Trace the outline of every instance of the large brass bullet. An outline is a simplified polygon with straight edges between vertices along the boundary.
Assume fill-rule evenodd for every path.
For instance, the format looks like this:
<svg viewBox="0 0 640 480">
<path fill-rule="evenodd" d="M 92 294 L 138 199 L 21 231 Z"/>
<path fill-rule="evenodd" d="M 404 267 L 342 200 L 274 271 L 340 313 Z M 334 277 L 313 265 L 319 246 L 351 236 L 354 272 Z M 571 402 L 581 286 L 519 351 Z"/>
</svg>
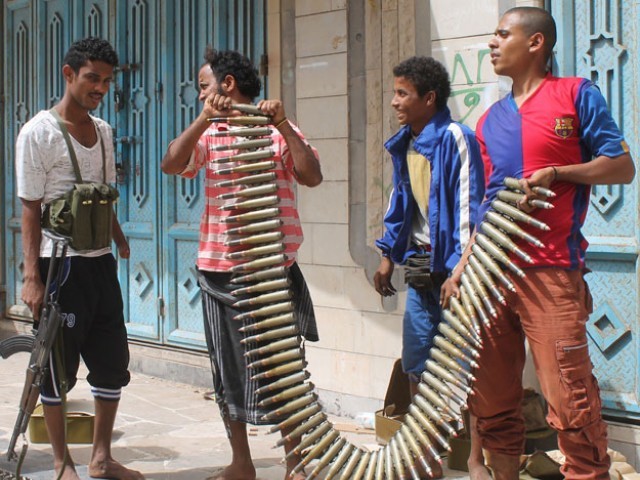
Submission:
<svg viewBox="0 0 640 480">
<path fill-rule="evenodd" d="M 461 303 L 457 297 L 453 296 L 449 299 L 450 308 L 455 315 L 467 328 L 472 329 L 473 327 L 473 323 L 470 318 L 467 311 Z"/>
<path fill-rule="evenodd" d="M 289 373 L 296 372 L 305 368 L 307 363 L 303 359 L 299 359 L 289 363 L 279 365 L 276 367 L 261 373 L 255 375 L 250 378 L 255 381 L 266 379 L 269 378 L 278 377 Z"/>
<path fill-rule="evenodd" d="M 291 299 L 293 296 L 293 292 L 289 289 L 284 290 L 279 290 L 277 291 L 264 293 L 244 300 L 240 300 L 231 305 L 235 308 L 244 308 L 258 305 L 262 305 L 270 303 L 278 302 Z"/>
<path fill-rule="evenodd" d="M 529 255 L 521 249 L 504 233 L 495 226 L 489 222 L 483 222 L 481 227 L 484 234 L 493 240 L 496 244 L 513 253 L 528 263 L 533 263 L 533 261 Z"/>
<path fill-rule="evenodd" d="M 210 151 L 217 152 L 227 151 L 234 150 L 245 150 L 265 147 L 273 144 L 273 140 L 268 137 L 266 138 L 261 138 L 243 141 L 240 141 L 229 144 L 223 145 L 216 145 L 210 147 Z"/>
<path fill-rule="evenodd" d="M 220 206 L 219 209 L 225 211 L 231 211 L 265 207 L 271 206 L 279 203 L 280 199 L 277 195 L 270 195 L 268 196 L 254 198 Z"/>
<path fill-rule="evenodd" d="M 268 230 L 272 230 L 280 227 L 283 225 L 283 221 L 280 219 L 272 219 L 253 223 L 239 227 L 228 229 L 225 233 L 228 235 L 239 235 L 255 233 Z"/>
<path fill-rule="evenodd" d="M 446 415 L 454 419 L 461 419 L 460 413 L 455 411 L 449 406 L 444 398 L 434 389 L 430 388 L 427 384 L 423 382 L 419 382 L 417 386 L 419 395 L 420 394 L 433 405 L 438 408 Z"/>
<path fill-rule="evenodd" d="M 451 326 L 444 322 L 440 322 L 438 326 L 439 332 L 443 334 L 448 340 L 470 354 L 473 358 L 479 358 L 479 353 L 475 346 L 477 345 L 472 346 L 470 342 L 469 342 L 461 335 Z"/>
<path fill-rule="evenodd" d="M 471 302 L 475 311 L 482 321 L 483 325 L 490 325 L 490 321 L 489 316 L 486 312 L 480 297 L 472 285 L 469 276 L 464 272 L 463 272 L 459 289 L 466 292 L 468 298 Z M 470 317 L 472 320 L 476 320 L 473 325 L 476 335 L 479 336 L 481 331 L 480 325 L 477 323 L 477 317 Z M 464 301 L 465 301 L 465 297 L 461 297 Z"/>
<path fill-rule="evenodd" d="M 327 421 L 320 424 L 316 429 L 311 432 L 301 440 L 299 444 L 288 453 L 284 458 L 289 458 L 294 455 L 298 455 L 302 453 L 305 449 L 315 444 L 319 440 L 329 433 L 333 431 L 333 427 L 331 423 Z M 315 414 L 314 418 L 318 416 Z"/>
<path fill-rule="evenodd" d="M 275 232 L 260 233 L 255 235 L 251 235 L 246 237 L 228 240 L 223 243 L 227 246 L 234 246 L 253 245 L 263 243 L 276 242 L 282 239 L 285 235 L 280 231 L 273 231 Z M 244 256 L 250 256 L 249 254 Z"/>
<path fill-rule="evenodd" d="M 274 131 L 268 127 L 249 127 L 247 128 L 240 128 L 210 133 L 207 134 L 217 138 L 222 137 L 255 137 L 266 136 L 270 135 Z"/>
<path fill-rule="evenodd" d="M 336 457 L 330 468 L 326 474 L 323 480 L 329 480 L 333 479 L 352 456 L 352 452 L 354 452 L 355 447 L 349 443 L 346 443 Z"/>
<path fill-rule="evenodd" d="M 257 405 L 261 408 L 267 407 L 267 406 L 287 400 L 301 396 L 314 390 L 314 384 L 310 382 L 306 382 L 287 389 L 275 395 L 266 398 L 260 401 Z"/>
<path fill-rule="evenodd" d="M 427 436 L 417 422 L 419 422 L 411 415 L 409 414 L 405 416 L 404 421 L 405 424 L 410 430 L 413 435 L 413 437 L 426 451 L 431 457 L 440 463 L 442 463 L 442 458 L 439 452 L 435 448 L 431 440 Z"/>
<path fill-rule="evenodd" d="M 355 447 L 352 451 L 350 456 L 346 463 L 343 471 L 340 477 L 340 480 L 351 480 L 352 478 L 356 478 L 357 467 L 358 467 L 364 455 L 363 451 L 359 448 Z M 364 473 L 364 470 L 358 479 L 360 479 Z"/>
<path fill-rule="evenodd" d="M 315 403 L 300 411 L 297 412 L 287 419 L 274 426 L 270 427 L 269 433 L 273 433 L 277 431 L 281 431 L 285 429 L 299 424 L 306 419 L 319 412 L 323 409 L 319 404 Z"/>
<path fill-rule="evenodd" d="M 506 187 L 516 190 L 521 190 L 521 187 L 519 183 L 518 179 L 511 177 L 506 177 L 503 182 Z M 553 191 L 539 186 L 532 187 L 532 191 L 537 194 L 545 196 L 549 198 L 557 196 Z"/>
<path fill-rule="evenodd" d="M 257 165 L 257 160 L 264 160 L 273 157 L 276 152 L 272 149 L 267 149 L 263 150 L 260 150 L 249 152 L 240 153 L 232 155 L 218 157 L 210 161 L 216 164 L 232 163 L 253 162 L 247 165 Z M 253 140 L 250 142 L 258 142 Z"/>
<path fill-rule="evenodd" d="M 237 165 L 233 167 L 217 169 L 213 172 L 219 175 L 228 175 L 238 173 L 245 173 L 260 172 L 273 169 L 277 164 L 272 160 L 267 161 Z"/>
<path fill-rule="evenodd" d="M 544 248 L 544 244 L 536 237 L 530 234 L 517 225 L 517 224 L 501 214 L 494 211 L 488 211 L 485 215 L 485 219 L 503 230 L 509 234 L 520 238 L 539 248 Z"/>
<path fill-rule="evenodd" d="M 502 270 L 492 257 L 481 247 L 477 244 L 472 244 L 472 251 L 475 257 L 510 291 L 515 292 L 516 290 L 513 284 L 506 276 Z"/>
<path fill-rule="evenodd" d="M 300 339 L 296 336 L 290 337 L 278 341 L 272 342 L 262 347 L 251 350 L 246 351 L 244 354 L 245 357 L 254 357 L 296 347 L 300 344 Z"/>
<path fill-rule="evenodd" d="M 550 230 L 549 226 L 526 213 L 500 200 L 494 200 L 490 203 L 493 209 L 510 217 L 517 221 L 527 224 L 545 231 L 549 231 Z"/>
<path fill-rule="evenodd" d="M 268 182 L 276 179 L 277 176 L 275 172 L 267 172 L 253 175 L 245 176 L 238 178 L 227 180 L 220 181 L 214 184 L 216 188 L 217 187 L 223 188 L 244 185 L 248 185 Z"/>
<path fill-rule="evenodd" d="M 292 478 L 299 472 L 303 470 L 306 465 L 323 454 L 331 445 L 340 436 L 339 432 L 333 430 L 328 434 L 317 442 L 317 444 L 305 453 L 300 463 L 293 468 L 290 474 Z"/>
<path fill-rule="evenodd" d="M 286 275 L 287 267 L 283 266 L 275 267 L 263 270 L 246 275 L 235 277 L 230 280 L 230 284 L 240 284 L 259 281 L 266 280 Z"/>
<path fill-rule="evenodd" d="M 474 336 L 471 328 L 462 323 L 452 312 L 445 308 L 442 312 L 445 322 L 441 322 L 441 325 L 445 323 L 451 325 L 456 331 L 470 342 L 479 347 L 480 343 L 478 339 Z"/>
<path fill-rule="evenodd" d="M 322 455 L 313 469 L 307 477 L 310 480 L 317 477 L 320 473 L 341 451 L 345 447 L 346 441 L 344 438 L 339 438 L 336 442 L 331 445 L 323 455 Z"/>
<path fill-rule="evenodd" d="M 221 222 L 224 223 L 246 223 L 253 222 L 257 220 L 269 219 L 277 216 L 281 213 L 278 207 L 263 209 L 226 217 L 222 217 Z"/>
<path fill-rule="evenodd" d="M 239 259 L 251 258 L 256 257 L 278 253 L 284 251 L 286 247 L 283 243 L 279 242 L 266 245 L 263 245 L 240 251 L 234 252 L 229 253 L 225 255 L 225 258 L 234 260 Z"/>
<path fill-rule="evenodd" d="M 473 254 L 468 257 L 469 266 L 470 265 L 478 277 L 482 282 L 486 286 L 497 301 L 503 305 L 507 306 L 506 299 L 502 293 L 499 289 L 491 276 L 480 261 L 474 254 Z"/>
<path fill-rule="evenodd" d="M 445 383 L 438 377 L 432 374 L 431 372 L 426 371 L 421 374 L 421 380 L 444 395 L 459 406 L 461 407 L 466 405 L 466 400 L 461 397 L 455 392 Z"/>
<path fill-rule="evenodd" d="M 478 297 L 486 310 L 491 317 L 497 318 L 497 312 L 492 302 L 488 292 L 483 283 L 481 282 L 470 264 L 467 264 L 464 269 L 464 273 L 462 275 L 467 277 L 470 284 L 469 286 L 465 285 L 468 291 L 473 291 Z M 481 313 L 480 316 L 486 327 L 490 327 L 490 320 L 484 318 Z"/>
<path fill-rule="evenodd" d="M 247 337 L 239 341 L 244 345 L 255 342 L 259 342 L 271 340 L 278 338 L 293 336 L 299 334 L 298 326 L 295 324 L 275 329 L 273 329 L 262 333 Z"/>
<path fill-rule="evenodd" d="M 517 192 L 505 190 L 497 191 L 497 197 L 501 200 L 510 203 L 514 204 L 518 204 L 524 197 L 524 193 Z M 532 206 L 537 208 L 546 209 L 551 209 L 554 207 L 551 203 L 537 199 L 529 199 L 527 203 Z"/>
<path fill-rule="evenodd" d="M 273 365 L 281 364 L 293 360 L 300 359 L 304 358 L 304 351 L 299 348 L 293 349 L 277 353 L 265 358 L 255 361 L 247 365 L 247 369 L 256 369 L 260 368 L 269 367 Z"/>
<path fill-rule="evenodd" d="M 420 463 L 422 467 L 428 475 L 432 475 L 432 470 L 426 458 L 424 451 L 420 447 L 417 442 L 411 430 L 408 426 L 403 424 L 399 430 L 399 436 L 401 436 L 411 451 L 416 457 Z"/>
<path fill-rule="evenodd" d="M 228 199 L 245 198 L 261 195 L 265 195 L 276 192 L 278 188 L 277 184 L 273 183 L 267 183 L 261 185 L 244 188 L 231 192 L 223 193 L 216 196 L 217 199 L 226 200 Z"/>
<path fill-rule="evenodd" d="M 366 469 L 364 473 L 364 480 L 374 480 L 375 476 L 375 472 L 377 464 L 378 451 L 375 451 L 367 457 Z M 358 469 L 360 471 L 360 465 Z"/>
<path fill-rule="evenodd" d="M 432 422 L 444 429 L 451 435 L 456 436 L 457 432 L 446 421 L 437 411 L 425 398 L 418 394 L 416 394 L 413 399 L 414 404 L 410 405 L 409 410 L 412 414 L 422 425 L 426 429 L 426 425 L 428 424 L 433 428 L 433 432 L 429 429 L 426 430 L 431 434 L 434 435 L 438 442 L 443 441 L 448 445 L 445 438 L 440 433 Z M 439 437 L 435 435 L 436 432 L 439 436 Z"/>
<path fill-rule="evenodd" d="M 266 116 L 231 116 L 227 117 L 213 117 L 206 119 L 212 123 L 226 123 L 230 125 L 267 125 L 271 123 L 271 118 Z"/>
<path fill-rule="evenodd" d="M 383 446 L 379 453 L 377 461 L 376 469 L 375 480 L 385 480 L 385 463 L 387 463 L 387 456 L 388 450 Z M 393 478 L 392 476 L 388 478 Z"/>
<path fill-rule="evenodd" d="M 413 480 L 420 480 L 420 476 L 416 468 L 410 451 L 401 433 L 397 432 L 393 439 L 396 443 L 400 454 L 403 460 L 410 472 L 411 476 Z"/>
<path fill-rule="evenodd" d="M 242 113 L 249 115 L 256 115 L 268 118 L 270 118 L 261 111 L 256 105 L 250 104 L 244 104 L 236 103 L 231 106 L 231 110 L 236 110 Z"/>
<path fill-rule="evenodd" d="M 405 423 L 411 427 L 411 421 L 414 421 L 419 430 L 425 430 L 429 435 L 428 440 L 431 448 L 427 447 L 428 453 L 437 459 L 441 459 L 441 456 L 432 443 L 431 439 L 435 439 L 435 441 L 448 451 L 452 451 L 449 443 L 443 435 L 425 414 L 424 411 L 415 404 L 411 404 L 409 407 L 409 413 L 405 417 Z M 422 443 L 420 436 L 417 436 L 417 440 Z"/>
<path fill-rule="evenodd" d="M 289 301 L 270 305 L 254 310 L 245 313 L 239 314 L 233 317 L 235 320 L 256 319 L 254 318 L 264 317 L 281 313 L 290 312 L 294 311 L 294 303 Z"/>
<path fill-rule="evenodd" d="M 390 451 L 391 463 L 387 468 L 387 472 L 392 474 L 386 478 L 393 478 L 393 472 L 396 471 L 396 478 L 399 478 L 401 480 L 406 480 L 407 476 L 404 469 L 404 466 L 400 457 L 400 451 L 396 442 L 393 437 L 387 445 L 387 449 Z"/>
<path fill-rule="evenodd" d="M 266 421 L 272 421 L 289 413 L 297 411 L 303 408 L 316 401 L 318 397 L 312 393 L 295 399 L 290 401 L 281 407 L 266 414 L 262 416 L 261 420 Z"/>
<path fill-rule="evenodd" d="M 460 302 L 463 306 L 471 322 L 471 326 L 470 331 L 479 342 L 480 340 L 480 330 L 478 317 L 473 303 L 469 294 L 465 288 L 460 288 Z"/>
<path fill-rule="evenodd" d="M 466 379 L 471 382 L 475 381 L 473 374 L 464 368 L 457 362 L 442 351 L 437 348 L 431 347 L 430 353 L 433 359 L 440 363 L 443 368 L 448 368 L 451 372 L 456 372 Z"/>
<path fill-rule="evenodd" d="M 473 391 L 471 387 L 465 383 L 464 383 L 448 370 L 441 366 L 436 362 L 430 359 L 425 362 L 426 369 L 433 374 L 450 383 L 463 391 L 468 394 L 472 394 Z"/>
<path fill-rule="evenodd" d="M 477 368 L 478 364 L 465 352 L 443 337 L 438 335 L 434 339 L 434 344 L 453 358 L 459 360 L 468 364 L 473 368 Z"/>
<path fill-rule="evenodd" d="M 231 292 L 231 295 L 236 296 L 265 292 L 290 287 L 291 283 L 289 277 L 277 278 L 279 279 L 270 280 L 262 282 L 246 287 L 236 289 Z"/>
<path fill-rule="evenodd" d="M 289 442 L 306 434 L 319 425 L 324 423 L 327 419 L 326 415 L 322 412 L 312 416 L 298 426 L 288 434 L 280 438 L 276 443 L 275 447 L 279 447 L 283 445 L 287 442 Z M 330 428 L 330 423 L 325 424 Z"/>
<path fill-rule="evenodd" d="M 259 388 L 256 391 L 256 395 L 259 396 L 265 393 L 276 391 L 304 381 L 310 377 L 309 373 L 305 371 L 297 371 L 289 376 L 280 379 L 276 381 Z"/>
<path fill-rule="evenodd" d="M 365 452 L 360 455 L 357 465 L 353 472 L 353 480 L 366 480 L 366 474 L 367 468 L 370 464 L 370 460 L 372 455 L 370 452 Z M 352 477 L 348 474 L 346 468 L 342 475 L 340 480 L 352 480 Z"/>
<path fill-rule="evenodd" d="M 479 245 L 487 252 L 495 258 L 502 263 L 513 272 L 521 278 L 525 276 L 524 272 L 511 261 L 506 253 L 486 236 L 480 233 L 477 233 L 475 238 Z"/>
<path fill-rule="evenodd" d="M 258 322 L 239 328 L 239 332 L 245 333 L 267 329 L 281 326 L 286 325 L 290 325 L 294 324 L 295 318 L 294 313 L 285 313 L 285 314 L 274 316 Z"/>
</svg>

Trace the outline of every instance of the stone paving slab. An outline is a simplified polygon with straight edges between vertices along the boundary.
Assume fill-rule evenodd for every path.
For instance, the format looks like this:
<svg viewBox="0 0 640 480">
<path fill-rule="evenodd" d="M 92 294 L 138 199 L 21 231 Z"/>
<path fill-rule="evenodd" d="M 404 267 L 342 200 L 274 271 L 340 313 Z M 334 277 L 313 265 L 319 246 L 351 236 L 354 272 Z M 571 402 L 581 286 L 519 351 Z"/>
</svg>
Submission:
<svg viewBox="0 0 640 480">
<path fill-rule="evenodd" d="M 139 470 L 150 480 L 205 480 L 218 469 L 227 465 L 230 459 L 230 449 L 216 403 L 204 397 L 205 389 L 169 381 L 132 372 L 132 382 L 124 390 L 114 431 L 113 456 L 130 468 Z M 7 359 L 0 359 L 0 480 L 7 480 L 11 478 L 6 472 L 15 472 L 15 465 L 7 462 L 5 454 L 18 410 L 18 403 L 22 390 L 28 354 L 18 353 Z M 282 450 L 273 448 L 278 436 L 267 434 L 267 427 L 256 427 L 251 430 L 250 442 L 259 480 L 283 480 L 285 471 L 281 462 Z M 21 474 L 32 480 L 53 480 L 51 448 L 45 444 L 30 444 Z M 90 445 L 71 445 L 71 452 L 81 478 L 88 478 L 87 467 L 91 450 Z M 72 400 L 91 405 L 90 389 L 85 379 L 86 371 L 82 366 L 78 383 L 69 396 Z M 372 434 L 348 434 L 350 440 L 361 445 L 375 445 L 375 439 Z M 468 480 L 464 472 L 446 472 L 446 478 Z M 334 423 L 355 423 L 353 419 L 333 418 Z"/>
</svg>

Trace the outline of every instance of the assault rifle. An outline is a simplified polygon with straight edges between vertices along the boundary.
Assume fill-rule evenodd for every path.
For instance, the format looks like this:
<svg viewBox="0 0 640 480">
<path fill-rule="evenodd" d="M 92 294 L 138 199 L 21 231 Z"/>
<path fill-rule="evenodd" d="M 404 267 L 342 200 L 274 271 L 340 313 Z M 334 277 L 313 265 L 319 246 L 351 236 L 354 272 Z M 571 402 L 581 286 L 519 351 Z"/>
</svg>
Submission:
<svg viewBox="0 0 640 480">
<path fill-rule="evenodd" d="M 59 235 L 49 230 L 43 230 L 43 234 L 53 241 L 53 246 L 48 270 L 40 319 L 34 322 L 35 337 L 28 335 L 20 335 L 10 338 L 8 349 L 23 348 L 31 341 L 32 347 L 22 395 L 20 401 L 19 411 L 7 451 L 7 460 L 18 460 L 20 464 L 25 456 L 28 445 L 24 436 L 31 416 L 34 410 L 40 391 L 40 387 L 46 377 L 50 354 L 56 337 L 62 325 L 62 319 L 57 301 L 64 272 L 64 265 L 70 238 Z M 20 434 L 24 440 L 20 457 L 15 452 L 15 447 Z M 28 337 L 23 339 L 17 337 Z"/>
</svg>

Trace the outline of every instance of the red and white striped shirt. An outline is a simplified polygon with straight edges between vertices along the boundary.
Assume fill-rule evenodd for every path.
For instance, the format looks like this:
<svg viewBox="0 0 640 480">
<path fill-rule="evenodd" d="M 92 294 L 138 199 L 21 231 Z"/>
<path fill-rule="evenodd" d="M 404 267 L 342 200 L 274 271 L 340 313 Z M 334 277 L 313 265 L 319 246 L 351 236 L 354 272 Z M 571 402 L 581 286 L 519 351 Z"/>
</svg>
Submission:
<svg viewBox="0 0 640 480">
<path fill-rule="evenodd" d="M 225 232 L 240 225 L 233 223 L 222 223 L 222 218 L 247 212 L 244 210 L 220 210 L 220 207 L 234 201 L 218 199 L 219 195 L 236 191 L 244 187 L 239 186 L 227 187 L 218 187 L 214 184 L 222 181 L 240 178 L 249 175 L 245 173 L 217 174 L 217 170 L 239 165 L 242 163 L 216 163 L 215 159 L 245 152 L 244 150 L 232 150 L 217 152 L 212 149 L 216 147 L 246 140 L 242 137 L 214 137 L 215 132 L 237 128 L 224 123 L 212 124 L 200 138 L 185 169 L 180 175 L 186 178 L 194 178 L 202 167 L 206 167 L 205 188 L 205 206 L 200 225 L 200 236 L 197 263 L 199 269 L 209 271 L 226 271 L 232 266 L 249 261 L 251 259 L 232 260 L 224 258 L 227 253 L 246 249 L 248 246 L 225 246 L 224 241 L 230 238 Z M 276 162 L 273 170 L 276 174 L 277 191 L 273 195 L 277 195 L 281 201 L 276 205 L 280 210 L 280 219 L 284 222 L 279 229 L 284 235 L 282 242 L 286 245 L 283 253 L 287 256 L 287 265 L 293 264 L 303 239 L 303 235 L 296 204 L 296 197 L 294 185 L 296 175 L 292 158 L 285 140 L 278 130 L 274 128 L 271 137 L 273 144 L 268 147 L 275 152 L 274 156 L 267 159 Z M 294 126 L 296 133 L 306 142 L 300 130 Z M 313 149 L 314 155 L 318 158 L 317 150 Z"/>
</svg>

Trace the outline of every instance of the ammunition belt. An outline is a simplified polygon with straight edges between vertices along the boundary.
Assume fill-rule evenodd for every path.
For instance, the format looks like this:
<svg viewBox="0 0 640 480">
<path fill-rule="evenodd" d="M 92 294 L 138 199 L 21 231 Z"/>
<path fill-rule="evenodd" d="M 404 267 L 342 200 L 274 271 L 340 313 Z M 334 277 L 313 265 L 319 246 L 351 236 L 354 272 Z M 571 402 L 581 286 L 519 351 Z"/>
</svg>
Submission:
<svg viewBox="0 0 640 480">
<path fill-rule="evenodd" d="M 481 330 L 491 327 L 491 319 L 497 316 L 493 301 L 506 304 L 498 284 L 509 290 L 516 290 L 503 271 L 504 267 L 520 277 L 525 273 L 510 260 L 509 252 L 531 263 L 530 258 L 509 237 L 515 236 L 541 248 L 542 243 L 515 223 L 520 222 L 545 230 L 549 227 L 518 209 L 516 205 L 523 196 L 517 179 L 505 178 L 505 188 L 491 204 L 492 209 L 478 226 L 476 240 L 461 278 L 460 299 L 452 296 L 449 308 L 443 310 L 443 317 L 414 397 L 400 428 L 385 446 L 372 452 L 352 444 L 340 435 L 322 410 L 309 377 L 294 318 L 293 304 L 285 284 L 284 256 L 277 245 L 255 246 L 270 236 L 256 238 L 255 230 L 264 231 L 264 226 L 253 228 L 254 223 L 274 218 L 269 212 L 278 208 L 262 208 L 276 204 L 278 198 L 255 202 L 250 200 L 220 207 L 224 209 L 242 208 L 248 212 L 235 216 L 238 223 L 247 225 L 234 230 L 234 245 L 247 245 L 246 249 L 234 254 L 233 258 L 245 258 L 249 260 L 231 269 L 238 283 L 253 284 L 239 289 L 231 294 L 252 297 L 239 300 L 238 306 L 253 309 L 239 315 L 239 319 L 255 319 L 254 323 L 242 329 L 248 336 L 242 343 L 265 342 L 264 346 L 246 352 L 248 369 L 255 370 L 253 379 L 271 378 L 273 382 L 258 390 L 261 405 L 275 407 L 265 418 L 277 422 L 269 432 L 289 430 L 289 434 L 278 440 L 277 446 L 299 438 L 299 444 L 288 455 L 301 455 L 301 461 L 292 471 L 293 476 L 314 460 L 318 460 L 307 478 L 312 479 L 329 466 L 325 478 L 380 480 L 409 477 L 419 480 L 418 465 L 431 475 L 430 461 L 442 461 L 439 448 L 450 449 L 447 437 L 458 433 L 451 420 L 461 424 L 466 394 L 471 393 L 481 342 Z M 248 162 L 237 167 L 218 170 L 218 174 L 247 173 L 248 177 L 218 183 L 226 186 L 250 184 L 263 178 L 264 172 L 274 167 L 273 161 L 254 162 L 269 156 L 258 151 L 231 156 L 227 161 Z M 235 105 L 248 116 L 209 120 L 234 122 L 248 127 L 246 132 L 225 134 L 256 138 L 267 133 L 270 121 L 253 105 Z M 432 271 L 423 257 L 412 259 L 407 269 L 406 281 L 413 285 L 435 284 L 445 279 Z M 554 197 L 553 192 L 534 186 L 534 191 L 546 197 Z M 552 208 L 548 202 L 535 201 L 536 208 Z M 269 188 L 257 190 L 266 194 Z M 243 238 L 245 232 L 252 238 Z"/>
<path fill-rule="evenodd" d="M 446 274 L 439 272 L 432 272 L 430 268 L 430 253 L 417 254 L 408 258 L 405 266 L 404 275 L 404 282 L 413 288 L 420 291 L 431 291 L 440 287 L 446 278 Z"/>
</svg>

